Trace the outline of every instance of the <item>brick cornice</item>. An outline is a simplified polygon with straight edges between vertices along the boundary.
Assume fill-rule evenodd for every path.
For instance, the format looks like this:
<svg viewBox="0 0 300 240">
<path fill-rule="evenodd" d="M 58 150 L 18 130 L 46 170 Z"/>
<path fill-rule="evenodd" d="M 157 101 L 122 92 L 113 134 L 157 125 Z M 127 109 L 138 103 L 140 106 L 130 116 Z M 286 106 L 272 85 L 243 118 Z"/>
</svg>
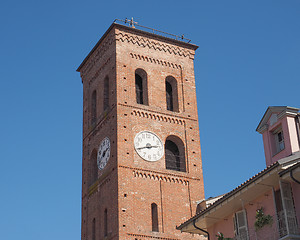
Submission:
<svg viewBox="0 0 300 240">
<path fill-rule="evenodd" d="M 127 234 L 127 235 L 135 237 L 140 237 L 141 239 L 138 240 L 145 239 L 153 239 L 168 240 L 180 240 L 177 238 L 170 238 L 166 237 L 154 236 L 142 234 L 128 233 Z M 138 238 L 134 238 L 136 239 Z"/>
<path fill-rule="evenodd" d="M 159 179 L 159 180 L 163 180 L 163 179 L 165 176 L 179 178 L 186 180 L 188 184 L 188 180 L 202 181 L 201 180 L 200 178 L 186 176 L 183 171 L 183 174 L 177 174 L 171 173 L 160 171 L 156 171 L 148 169 L 137 168 L 128 166 L 120 165 L 117 166 L 120 168 L 125 168 L 130 169 L 134 171 L 145 172 L 146 174 L 146 172 L 150 174 L 156 174 L 161 175 Z M 188 174 L 190 173 L 185 173 Z"/>
<path fill-rule="evenodd" d="M 160 116 L 166 116 L 174 118 L 189 120 L 193 121 L 197 121 L 197 119 L 189 117 L 181 116 L 179 116 L 175 113 L 177 112 L 168 113 L 164 113 L 161 111 L 157 111 L 149 109 L 140 108 L 140 107 L 127 104 L 119 103 L 117 104 L 124 107 L 133 108 L 132 113 L 139 111 L 142 112 L 146 113 L 145 112 L 157 114 Z M 136 111 L 133 109 L 137 109 Z M 185 123 L 184 120 L 183 121 L 183 123 Z"/>
<path fill-rule="evenodd" d="M 131 34 L 127 32 L 123 32 L 119 30 L 116 30 L 116 35 L 115 33 L 116 41 L 126 42 L 129 43 L 143 47 L 156 50 L 159 51 L 163 51 L 163 52 L 181 56 L 191 58 L 189 59 L 194 59 L 194 57 L 195 53 L 193 51 L 176 46 L 172 45 L 159 41 L 142 36 L 134 35 L 136 34 Z"/>
<path fill-rule="evenodd" d="M 134 53 L 130 52 L 132 53 L 129 53 L 130 57 L 134 59 L 140 60 L 148 62 L 155 64 L 156 64 L 169 67 L 176 69 L 182 69 L 182 66 L 179 64 L 174 63 L 169 61 L 155 58 L 146 55 L 142 55 Z"/>
</svg>

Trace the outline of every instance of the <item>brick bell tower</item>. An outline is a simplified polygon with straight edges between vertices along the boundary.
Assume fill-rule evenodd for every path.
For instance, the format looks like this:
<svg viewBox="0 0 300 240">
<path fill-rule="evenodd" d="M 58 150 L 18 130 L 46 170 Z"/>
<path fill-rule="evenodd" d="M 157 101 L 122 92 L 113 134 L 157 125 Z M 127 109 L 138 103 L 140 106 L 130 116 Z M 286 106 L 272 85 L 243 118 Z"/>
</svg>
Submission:
<svg viewBox="0 0 300 240">
<path fill-rule="evenodd" d="M 175 227 L 196 213 L 196 201 L 204 198 L 201 155 L 198 122 L 193 59 L 197 46 L 192 44 L 140 30 L 134 27 L 131 20 L 131 26 L 113 23 L 84 60 L 77 70 L 81 75 L 83 86 L 83 149 L 82 172 L 82 240 L 119 239 L 145 240 L 150 239 L 177 240 L 182 239 L 199 239 L 199 236 L 182 233 Z"/>
</svg>

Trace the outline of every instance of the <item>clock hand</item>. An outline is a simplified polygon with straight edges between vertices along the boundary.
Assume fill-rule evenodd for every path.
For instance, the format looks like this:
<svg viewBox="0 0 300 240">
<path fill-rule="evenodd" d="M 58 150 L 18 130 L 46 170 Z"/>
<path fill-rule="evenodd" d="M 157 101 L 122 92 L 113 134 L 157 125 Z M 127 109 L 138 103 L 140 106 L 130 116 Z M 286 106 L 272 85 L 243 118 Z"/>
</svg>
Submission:
<svg viewBox="0 0 300 240">
<path fill-rule="evenodd" d="M 135 148 L 139 150 L 140 149 L 148 148 L 147 147 L 147 146 L 143 147 Z"/>
<path fill-rule="evenodd" d="M 108 147 L 107 149 L 105 149 L 102 155 L 103 158 L 108 150 Z"/>
<path fill-rule="evenodd" d="M 158 148 L 161 146 L 155 146 L 148 143 L 147 142 L 146 146 L 137 148 L 139 151 L 139 149 L 150 148 L 155 147 L 153 148 Z"/>
</svg>

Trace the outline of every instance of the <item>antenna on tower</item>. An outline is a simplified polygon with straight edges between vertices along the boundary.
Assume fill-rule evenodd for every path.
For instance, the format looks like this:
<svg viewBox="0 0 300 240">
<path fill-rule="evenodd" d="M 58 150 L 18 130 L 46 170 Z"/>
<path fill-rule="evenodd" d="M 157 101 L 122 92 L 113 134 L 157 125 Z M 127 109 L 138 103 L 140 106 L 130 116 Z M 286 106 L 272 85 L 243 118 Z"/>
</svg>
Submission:
<svg viewBox="0 0 300 240">
<path fill-rule="evenodd" d="M 151 28 L 144 26 L 138 24 L 138 22 L 134 22 L 133 17 L 131 19 L 125 18 L 125 20 L 115 19 L 114 22 L 121 22 L 129 25 L 130 27 L 134 28 L 138 27 L 137 28 L 145 31 L 145 30 L 154 34 L 163 36 L 175 39 L 181 41 L 183 41 L 189 43 L 192 41 L 189 39 L 185 38 L 183 34 L 180 36 L 172 34 L 165 32 L 152 28 Z"/>
<path fill-rule="evenodd" d="M 129 23 L 129 25 L 133 28 L 135 28 L 135 25 L 133 24 L 138 24 L 138 22 L 134 22 L 133 20 L 133 16 L 130 21 L 129 19 L 128 21 L 127 17 L 125 20 L 125 24 Z"/>
</svg>

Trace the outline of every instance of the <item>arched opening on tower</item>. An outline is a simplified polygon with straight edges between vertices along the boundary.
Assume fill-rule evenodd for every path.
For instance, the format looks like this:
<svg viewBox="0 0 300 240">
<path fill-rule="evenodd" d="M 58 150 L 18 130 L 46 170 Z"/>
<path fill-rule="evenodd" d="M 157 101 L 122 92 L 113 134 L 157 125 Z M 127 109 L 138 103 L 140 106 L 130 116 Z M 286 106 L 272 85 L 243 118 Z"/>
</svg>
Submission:
<svg viewBox="0 0 300 240">
<path fill-rule="evenodd" d="M 152 203 L 151 205 L 151 209 L 152 225 L 152 231 L 157 232 L 159 232 L 158 217 L 158 210 L 157 205 L 156 203 Z"/>
<path fill-rule="evenodd" d="M 135 74 L 135 82 L 136 98 L 136 102 L 139 104 L 148 105 L 148 98 L 147 79 L 147 74 L 144 70 L 139 68 L 140 69 L 136 69 Z"/>
<path fill-rule="evenodd" d="M 167 138 L 165 142 L 165 157 L 166 169 L 172 170 L 185 172 L 186 170 L 185 154 L 185 150 L 184 145 L 180 138 L 177 137 L 172 135 Z"/>
<path fill-rule="evenodd" d="M 178 112 L 179 111 L 178 98 L 177 82 L 175 78 L 171 76 L 168 76 L 165 81 L 166 98 L 166 102 L 167 110 L 172 111 Z"/>
</svg>

